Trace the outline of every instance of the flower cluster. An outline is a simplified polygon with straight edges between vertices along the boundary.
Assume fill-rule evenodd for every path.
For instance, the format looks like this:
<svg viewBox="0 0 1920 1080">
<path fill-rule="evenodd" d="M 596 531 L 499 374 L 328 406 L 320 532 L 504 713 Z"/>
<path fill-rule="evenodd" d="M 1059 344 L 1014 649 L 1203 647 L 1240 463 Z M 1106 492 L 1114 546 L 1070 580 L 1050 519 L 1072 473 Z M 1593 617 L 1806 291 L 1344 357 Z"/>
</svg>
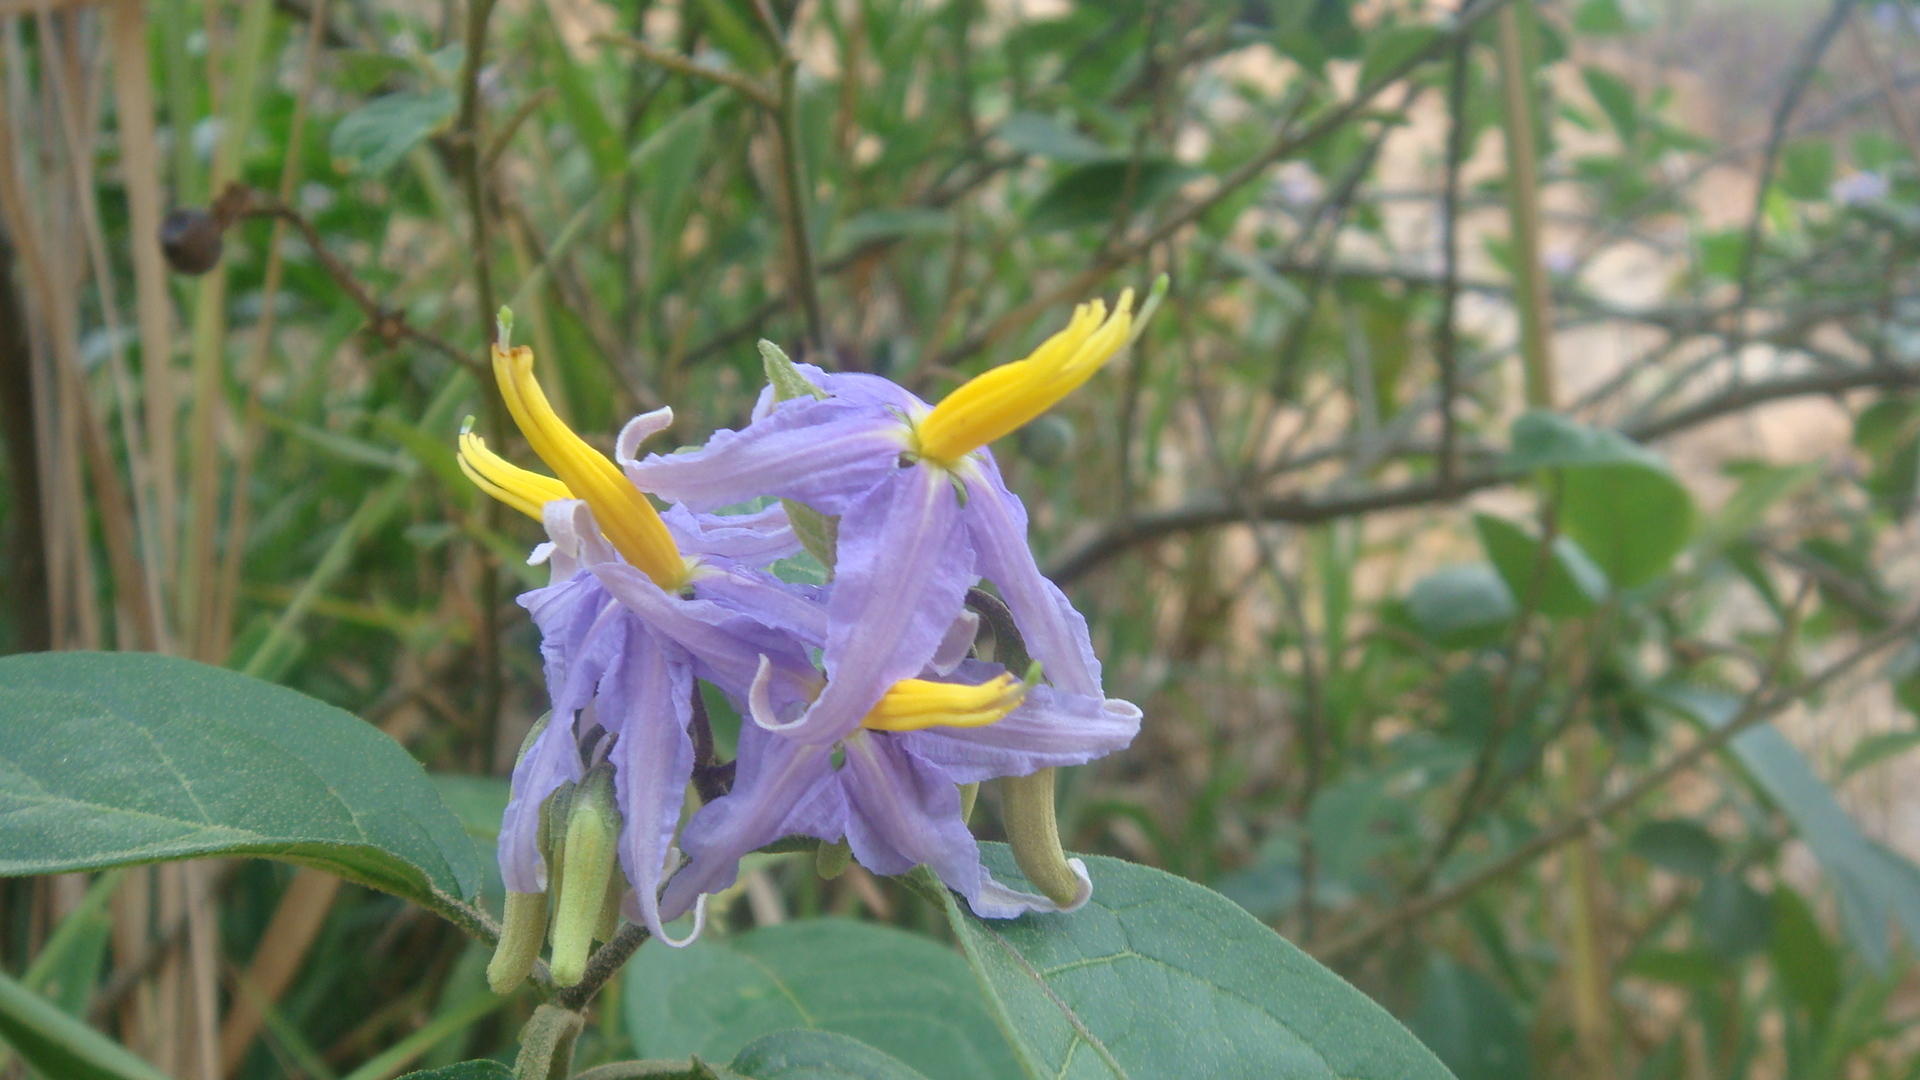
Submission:
<svg viewBox="0 0 1920 1080">
<path fill-rule="evenodd" d="M 675 946 L 699 933 L 706 895 L 733 884 L 743 855 L 793 835 L 821 841 L 823 868 L 844 852 L 875 873 L 892 876 L 925 865 L 984 918 L 1076 909 L 1092 891 L 1083 865 L 1061 852 L 1052 813 L 1053 771 L 1126 747 L 1142 719 L 1132 703 L 1105 697 L 1085 621 L 1037 568 L 1026 541 L 1026 515 L 986 448 L 1074 390 L 1129 343 L 1140 321 L 1126 292 L 1111 313 L 1096 299 L 1026 359 L 987 371 L 932 407 L 884 378 L 798 366 L 762 342 L 770 382 L 747 424 L 689 452 L 639 456 L 641 443 L 672 423 L 667 409 L 637 417 L 620 432 L 609 460 L 560 421 L 536 381 L 530 348 L 508 348 L 505 310 L 492 365 L 509 413 L 551 476 L 510 465 L 470 431 L 461 433 L 459 464 L 482 491 L 543 523 L 548 537 L 528 561 L 549 566 L 550 584 L 519 597 L 538 628 L 552 710 L 522 746 L 498 843 L 507 920 L 488 978 L 501 993 L 524 979 L 545 942 L 556 983 L 578 982 L 593 940 L 610 938 L 622 914 Z M 967 824 L 974 784 L 1003 777 L 1004 817 L 1019 865 L 1037 893 L 1009 888 L 986 872 Z M 709 683 L 746 717 L 731 764 L 714 764 L 697 682 Z M 825 586 L 785 582 L 769 568 L 806 550 L 828 569 Z M 693 932 L 676 942 L 664 924 L 692 912 Z M 708 800 L 680 827 L 690 782 Z"/>
</svg>

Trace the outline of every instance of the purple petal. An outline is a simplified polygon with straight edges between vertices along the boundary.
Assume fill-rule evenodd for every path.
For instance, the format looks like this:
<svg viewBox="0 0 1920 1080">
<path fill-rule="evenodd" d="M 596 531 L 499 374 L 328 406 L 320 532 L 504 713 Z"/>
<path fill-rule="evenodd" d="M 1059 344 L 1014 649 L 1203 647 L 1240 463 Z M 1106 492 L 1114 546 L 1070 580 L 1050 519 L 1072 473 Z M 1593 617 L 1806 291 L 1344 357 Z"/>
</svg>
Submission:
<svg viewBox="0 0 1920 1080">
<path fill-rule="evenodd" d="M 696 662 L 696 673 L 739 701 L 746 697 L 765 655 L 774 663 L 774 697 L 779 701 L 806 700 L 819 682 L 803 645 L 791 636 L 708 600 L 687 599 L 667 594 L 641 572 L 621 563 L 600 563 L 591 569 L 608 592 L 656 633 L 684 648 Z"/>
<path fill-rule="evenodd" d="M 617 464 L 623 467 L 634 463 L 640 445 L 653 436 L 671 427 L 675 416 L 669 406 L 635 416 L 623 427 L 615 440 L 614 458 Z"/>
<path fill-rule="evenodd" d="M 1027 516 L 1019 500 L 1007 489 L 995 464 L 984 454 L 972 460 L 971 474 L 966 477 L 968 500 L 965 521 L 976 552 L 978 572 L 997 586 L 1014 619 L 1031 657 L 1042 663 L 1046 680 L 1070 692 L 1093 698 L 1102 697 L 1099 666 L 1085 621 L 1059 589 L 1039 572 L 1026 538 Z"/>
<path fill-rule="evenodd" d="M 549 693 L 555 712 L 572 713 L 588 704 L 608 664 L 613 660 L 623 640 L 618 615 L 621 609 L 591 574 L 582 573 L 565 582 L 523 594 L 517 599 L 529 612 L 539 631 Z"/>
<path fill-rule="evenodd" d="M 1030 911 L 1055 912 L 1063 909 L 1046 897 L 1016 891 L 994 880 L 980 863 L 977 842 L 960 816 L 960 797 L 953 781 L 943 770 L 913 754 L 903 743 L 887 734 L 857 732 L 845 741 L 846 759 L 841 771 L 849 805 L 847 836 L 856 859 L 875 874 L 898 875 L 924 863 L 948 886 L 965 897 L 974 913 L 984 918 L 1013 918 Z M 1085 886 L 1068 910 L 1082 905 L 1092 890 L 1082 866 L 1074 866 Z"/>
<path fill-rule="evenodd" d="M 899 740 L 863 730 L 846 737 L 843 771 L 849 806 L 848 840 L 859 863 L 883 877 L 903 874 L 925 863 L 949 886 L 969 897 L 977 893 L 981 873 L 977 843 L 960 816 L 961 799 L 953 781 L 939 768 L 911 754 Z"/>
<path fill-rule="evenodd" d="M 972 783 L 1003 776 L 1025 776 L 1042 768 L 1078 765 L 1127 747 L 1138 733 L 1142 714 L 1138 707 L 1124 700 L 1090 698 L 1043 685 L 1031 688 L 1023 704 L 1000 721 L 977 728 L 935 727 L 895 735 L 907 749 L 941 768 L 956 784 Z"/>
<path fill-rule="evenodd" d="M 497 843 L 497 854 L 506 890 L 526 894 L 546 891 L 547 871 L 539 852 L 540 806 L 563 782 L 577 781 L 584 775 L 577 746 L 574 714 L 557 712 L 516 765 L 512 773 L 510 802 L 505 810 Z"/>
<path fill-rule="evenodd" d="M 741 856 L 787 835 L 810 835 L 833 842 L 845 834 L 846 801 L 832 764 L 831 747 L 799 744 L 746 725 L 742 725 L 738 772 L 732 792 L 698 810 L 683 832 L 680 844 L 690 859 L 669 881 L 661 903 L 662 915 L 670 920 L 692 908 L 699 895 L 724 889 L 735 881 Z"/>
<path fill-rule="evenodd" d="M 828 617 L 823 588 L 816 586 L 783 582 L 767 572 L 734 565 L 713 564 L 701 568 L 693 582 L 696 595 L 748 616 L 766 625 L 793 635 L 810 647 L 822 647 L 827 637 Z"/>
<path fill-rule="evenodd" d="M 953 673 L 967 658 L 976 641 L 981 617 L 972 611 L 963 611 L 946 632 L 929 663 L 934 674 L 943 676 Z"/>
<path fill-rule="evenodd" d="M 703 449 L 685 454 L 653 455 L 626 468 L 627 476 L 642 489 L 697 510 L 710 511 L 765 495 L 797 500 L 828 514 L 842 513 L 847 505 L 887 477 L 907 444 L 908 428 L 901 418 L 876 407 L 832 399 L 821 401 L 798 399 L 780 403 L 767 416 L 738 431 L 717 431 Z"/>
<path fill-rule="evenodd" d="M 791 528 L 784 507 L 777 503 L 754 513 L 731 515 L 698 514 L 676 503 L 661 514 L 680 550 L 687 555 L 717 557 L 758 567 L 797 554 L 802 548 Z"/>
<path fill-rule="evenodd" d="M 853 731 L 893 683 L 922 673 L 963 608 L 965 591 L 972 581 L 972 554 L 961 522 L 957 495 L 943 470 L 919 466 L 897 470 L 885 483 L 850 508 L 843 517 L 835 583 L 828 602 L 829 630 L 824 656 L 828 685 L 804 716 L 781 730 L 791 738 L 814 743 L 832 742 Z"/>
<path fill-rule="evenodd" d="M 689 662 L 671 646 L 663 648 L 650 634 L 638 633 L 617 673 L 610 680 L 625 711 L 617 724 L 607 725 L 618 733 L 609 755 L 615 770 L 616 791 L 623 819 L 619 850 L 620 863 L 632 887 L 639 920 L 656 938 L 678 945 L 664 933 L 657 896 L 693 766 L 694 750 L 688 731 L 693 683 Z M 603 695 L 603 719 L 614 695 Z"/>
</svg>

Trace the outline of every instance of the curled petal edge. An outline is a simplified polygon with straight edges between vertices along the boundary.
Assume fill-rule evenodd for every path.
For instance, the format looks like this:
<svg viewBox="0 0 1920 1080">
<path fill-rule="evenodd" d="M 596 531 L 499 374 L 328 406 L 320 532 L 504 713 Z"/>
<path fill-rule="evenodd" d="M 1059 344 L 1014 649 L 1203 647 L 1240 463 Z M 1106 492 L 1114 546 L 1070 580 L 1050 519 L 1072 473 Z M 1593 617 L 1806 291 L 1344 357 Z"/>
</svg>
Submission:
<svg viewBox="0 0 1920 1080">
<path fill-rule="evenodd" d="M 1081 884 L 1070 904 L 1062 905 L 1047 897 L 1014 889 L 1000 883 L 989 874 L 984 874 L 977 897 L 968 899 L 969 906 L 978 917 L 1000 919 L 1017 917 L 1026 913 L 1072 913 L 1083 907 L 1092 895 L 1092 883 L 1084 862 L 1078 857 L 1067 859 L 1067 865 Z"/>
</svg>

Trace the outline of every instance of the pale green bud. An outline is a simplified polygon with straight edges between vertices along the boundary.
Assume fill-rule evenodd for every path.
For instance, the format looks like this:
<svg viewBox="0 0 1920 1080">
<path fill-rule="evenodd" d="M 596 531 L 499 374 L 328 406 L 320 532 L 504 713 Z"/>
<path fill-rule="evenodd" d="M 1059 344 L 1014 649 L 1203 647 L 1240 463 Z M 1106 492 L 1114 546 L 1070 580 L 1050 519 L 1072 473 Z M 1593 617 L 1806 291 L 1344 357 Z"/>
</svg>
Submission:
<svg viewBox="0 0 1920 1080">
<path fill-rule="evenodd" d="M 1065 910 L 1075 910 L 1086 901 L 1091 886 L 1067 859 L 1059 838 L 1054 808 L 1055 768 L 1046 768 L 1024 777 L 1002 778 L 1002 815 L 1012 853 L 1020 869 L 1034 887 Z"/>
<path fill-rule="evenodd" d="M 531 972 L 546 933 L 548 906 L 546 893 L 510 893 L 506 895 L 501 936 L 487 969 L 489 987 L 497 994 L 506 994 L 519 985 Z"/>
<path fill-rule="evenodd" d="M 622 822 L 616 806 L 611 768 L 595 767 L 574 789 L 566 811 L 563 842 L 553 904 L 550 966 L 556 985 L 573 986 L 582 978 L 594 934 L 601 925 L 601 913 L 606 903 L 610 878 L 616 867 L 616 848 Z M 551 818 L 556 824 L 560 819 L 556 812 Z"/>
<path fill-rule="evenodd" d="M 845 872 L 851 861 L 851 851 L 846 839 L 835 842 L 822 841 L 816 850 L 815 867 L 818 876 L 827 880 L 835 879 Z"/>
</svg>

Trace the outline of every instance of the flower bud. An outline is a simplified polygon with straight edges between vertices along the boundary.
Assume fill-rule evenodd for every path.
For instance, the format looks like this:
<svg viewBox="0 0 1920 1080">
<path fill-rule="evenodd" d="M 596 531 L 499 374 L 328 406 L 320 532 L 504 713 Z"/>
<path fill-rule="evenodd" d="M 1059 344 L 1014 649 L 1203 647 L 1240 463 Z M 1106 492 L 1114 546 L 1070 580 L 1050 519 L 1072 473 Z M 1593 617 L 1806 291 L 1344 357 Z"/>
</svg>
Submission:
<svg viewBox="0 0 1920 1080">
<path fill-rule="evenodd" d="M 543 893 L 520 893 L 509 892 L 506 896 L 501 937 L 486 971 L 490 988 L 497 994 L 506 994 L 520 984 L 531 971 L 546 933 L 548 909 L 547 895 Z"/>
<path fill-rule="evenodd" d="M 594 933 L 599 930 L 614 867 L 621 820 L 615 802 L 612 769 L 603 765 L 595 767 L 572 791 L 565 817 L 564 838 L 558 857 L 558 879 L 553 884 L 550 965 L 556 985 L 572 986 L 581 980 Z M 560 819 L 556 812 L 551 819 L 556 825 Z"/>
<path fill-rule="evenodd" d="M 815 868 L 819 877 L 826 880 L 835 879 L 845 872 L 851 861 L 851 850 L 847 841 L 843 839 L 835 842 L 822 841 L 816 850 Z"/>
<path fill-rule="evenodd" d="M 1067 860 L 1059 839 L 1054 808 L 1055 768 L 1045 768 L 1027 776 L 1002 778 L 1002 814 L 1011 850 L 1020 869 L 1036 889 L 1066 911 L 1076 910 L 1090 897 L 1091 885 L 1079 860 Z"/>
</svg>

